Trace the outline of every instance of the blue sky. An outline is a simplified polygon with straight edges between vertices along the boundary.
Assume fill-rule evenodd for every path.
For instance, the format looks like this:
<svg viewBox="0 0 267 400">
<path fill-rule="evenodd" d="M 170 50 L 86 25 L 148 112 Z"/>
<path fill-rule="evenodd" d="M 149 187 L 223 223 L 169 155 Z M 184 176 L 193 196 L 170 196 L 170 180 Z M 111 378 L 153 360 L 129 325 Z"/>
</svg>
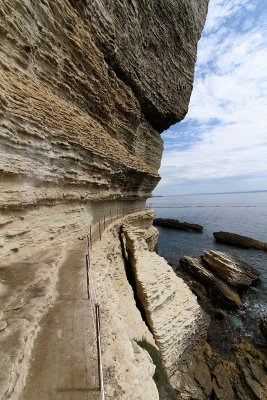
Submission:
<svg viewBox="0 0 267 400">
<path fill-rule="evenodd" d="M 221 192 L 255 190 L 267 190 L 267 2 L 263 0 L 210 0 L 208 16 L 199 44 L 194 86 L 187 116 L 182 122 L 173 126 L 162 134 L 164 142 L 164 151 L 160 171 L 162 179 L 152 194 L 157 195 L 169 195 L 205 192 Z"/>
</svg>

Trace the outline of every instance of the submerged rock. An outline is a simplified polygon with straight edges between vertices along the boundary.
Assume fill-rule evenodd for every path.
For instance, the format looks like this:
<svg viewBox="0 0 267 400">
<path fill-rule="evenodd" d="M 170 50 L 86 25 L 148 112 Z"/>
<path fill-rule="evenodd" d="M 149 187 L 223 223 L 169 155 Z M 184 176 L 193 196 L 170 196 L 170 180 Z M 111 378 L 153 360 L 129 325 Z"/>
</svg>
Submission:
<svg viewBox="0 0 267 400">
<path fill-rule="evenodd" d="M 236 257 L 227 253 L 215 251 L 212 250 L 208 252 L 204 252 L 203 257 L 206 262 L 219 276 L 232 285 L 238 287 L 247 287 L 249 286 L 260 277 L 261 273 L 254 268 L 248 264 L 240 260 Z"/>
<path fill-rule="evenodd" d="M 221 232 L 215 232 L 213 233 L 214 237 L 217 242 L 225 243 L 226 244 L 244 248 L 254 248 L 263 250 L 267 251 L 267 243 L 262 242 L 248 237 L 232 233 L 219 231 Z"/>
<path fill-rule="evenodd" d="M 227 308 L 237 308 L 242 306 L 242 302 L 236 290 L 232 287 L 231 287 L 216 275 L 213 271 L 209 270 L 208 266 L 202 259 L 185 256 L 181 258 L 180 263 L 184 271 L 185 271 L 195 278 L 204 285 L 207 290 L 210 300 Z"/>
<path fill-rule="evenodd" d="M 175 229 L 188 231 L 203 232 L 203 226 L 197 224 L 193 224 L 185 222 L 180 222 L 180 221 L 176 219 L 160 218 L 155 218 L 153 224 L 157 226 L 161 226 L 169 228 L 173 228 Z"/>
</svg>

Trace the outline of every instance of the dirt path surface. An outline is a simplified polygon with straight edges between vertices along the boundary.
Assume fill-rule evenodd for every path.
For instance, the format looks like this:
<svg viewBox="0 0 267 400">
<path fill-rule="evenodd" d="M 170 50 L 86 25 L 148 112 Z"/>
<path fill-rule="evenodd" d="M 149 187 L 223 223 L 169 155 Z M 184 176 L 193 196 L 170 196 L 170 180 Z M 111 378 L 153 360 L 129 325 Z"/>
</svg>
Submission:
<svg viewBox="0 0 267 400">
<path fill-rule="evenodd" d="M 98 389 L 97 358 L 96 352 L 94 327 L 91 315 L 90 306 L 87 296 L 86 289 L 85 254 L 85 241 L 77 243 L 69 253 L 59 272 L 57 287 L 58 294 L 55 303 L 41 321 L 40 325 L 41 330 L 35 342 L 32 353 L 31 364 L 24 391 L 19 400 L 96 400 L 100 398 L 100 393 Z"/>
</svg>

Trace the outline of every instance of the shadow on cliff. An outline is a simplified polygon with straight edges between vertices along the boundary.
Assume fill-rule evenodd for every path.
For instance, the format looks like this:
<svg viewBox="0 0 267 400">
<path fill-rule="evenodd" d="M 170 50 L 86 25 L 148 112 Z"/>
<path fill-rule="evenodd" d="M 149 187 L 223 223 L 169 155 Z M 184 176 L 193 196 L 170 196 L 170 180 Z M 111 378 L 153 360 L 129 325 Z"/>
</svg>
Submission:
<svg viewBox="0 0 267 400">
<path fill-rule="evenodd" d="M 151 331 L 147 320 L 145 310 L 138 296 L 137 291 L 135 276 L 134 270 L 129 256 L 129 251 L 126 245 L 126 242 L 124 238 L 123 229 L 121 225 L 119 232 L 119 238 L 121 246 L 122 256 L 124 263 L 125 271 L 127 279 L 132 288 L 136 305 L 141 314 L 141 316 L 146 325 L 150 331 Z"/>
</svg>

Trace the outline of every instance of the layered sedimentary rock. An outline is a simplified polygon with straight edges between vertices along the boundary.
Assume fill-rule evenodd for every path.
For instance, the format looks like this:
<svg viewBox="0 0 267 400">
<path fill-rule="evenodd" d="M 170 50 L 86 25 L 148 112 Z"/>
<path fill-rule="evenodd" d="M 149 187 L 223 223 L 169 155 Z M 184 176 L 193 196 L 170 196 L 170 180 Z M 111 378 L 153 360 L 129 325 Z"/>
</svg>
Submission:
<svg viewBox="0 0 267 400">
<path fill-rule="evenodd" d="M 227 308 L 237 308 L 241 306 L 242 302 L 236 290 L 221 279 L 211 270 L 210 270 L 205 262 L 200 258 L 196 258 L 185 256 L 180 259 L 180 263 L 183 270 L 188 273 L 193 277 L 196 278 L 197 282 L 202 283 L 208 292 L 211 301 L 215 302 Z"/>
<path fill-rule="evenodd" d="M 228 399 L 237 400 L 258 400 L 265 399 L 267 384 L 265 369 L 266 369 L 266 355 L 265 349 L 261 350 L 254 349 L 252 345 L 241 340 L 242 336 L 246 340 L 252 340 L 246 338 L 244 333 L 240 335 L 241 328 L 245 333 L 245 319 L 243 320 L 244 326 L 235 327 L 233 324 L 233 310 L 228 314 L 225 308 L 234 308 L 239 307 L 242 303 L 238 294 L 239 287 L 234 287 L 218 276 L 208 265 L 202 258 L 184 257 L 180 260 L 181 267 L 176 271 L 184 280 L 201 301 L 201 304 L 209 315 L 211 320 L 208 331 L 207 342 L 204 348 L 204 359 L 198 356 L 197 360 L 193 360 L 190 372 L 194 371 L 195 367 L 200 361 L 202 366 L 196 375 L 200 386 L 204 384 L 205 389 L 212 388 L 205 398 L 210 399 L 224 400 Z M 264 337 L 264 316 L 259 327 Z M 203 398 L 195 391 L 193 399 L 198 399 Z M 218 309 L 218 305 L 224 306 L 224 310 Z M 237 317 L 235 323 L 239 322 Z M 198 380 L 202 377 L 202 381 Z"/>
<path fill-rule="evenodd" d="M 145 238 L 146 242 L 150 251 L 157 251 L 157 246 L 159 233 L 157 229 L 153 226 L 152 226 L 146 231 Z"/>
<path fill-rule="evenodd" d="M 226 281 L 232 285 L 238 287 L 243 287 L 249 286 L 260 277 L 261 273 L 257 270 L 246 263 L 240 260 L 236 257 L 227 253 L 220 252 L 211 250 L 211 251 L 203 253 L 203 258 L 208 265 L 212 269 L 221 277 Z"/>
<path fill-rule="evenodd" d="M 125 400 L 139 398 L 143 400 L 158 400 L 159 396 L 156 386 L 152 378 L 155 368 L 148 353 L 138 346 L 136 342 L 144 338 L 150 343 L 156 345 L 153 336 L 142 317 L 142 314 L 136 305 L 136 293 L 125 264 L 125 260 L 120 232 L 123 224 L 130 224 L 135 227 L 139 227 L 142 244 L 147 252 L 151 255 L 146 242 L 147 232 L 150 228 L 153 217 L 152 211 L 144 211 L 118 221 L 111 225 L 102 236 L 101 241 L 94 243 L 91 253 L 91 275 L 97 300 L 100 304 L 101 314 L 101 329 L 103 353 L 103 367 L 106 398 L 111 400 L 118 397 Z"/>
<path fill-rule="evenodd" d="M 203 226 L 197 224 L 193 224 L 185 222 L 180 222 L 180 221 L 176 219 L 162 218 L 155 218 L 153 222 L 154 225 L 157 226 L 161 226 L 165 227 L 170 228 L 181 230 L 189 231 L 202 232 L 203 230 Z"/>
<path fill-rule="evenodd" d="M 173 270 L 164 259 L 149 251 L 145 242 L 145 233 L 138 223 L 138 217 L 129 217 L 127 223 L 123 225 L 122 230 L 125 240 L 124 244 L 127 264 L 132 272 L 137 299 L 142 308 L 144 317 L 158 346 L 173 387 L 186 396 L 193 396 L 197 391 L 204 400 L 206 387 L 201 390 L 194 375 L 200 374 L 203 365 L 201 356 L 202 348 L 206 337 L 209 320 L 199 305 L 196 298 L 182 280 L 176 276 Z M 191 371 L 192 362 L 195 362 L 195 371 Z"/>
<path fill-rule="evenodd" d="M 163 146 L 160 132 L 185 117 L 192 88 L 197 43 L 206 17 L 208 0 L 158 1 L 150 0 L 146 1 L 70 0 L 13 0 L 2 0 L 0 12 L 0 224 L 1 276 L 0 289 L 5 298 L 2 304 L 1 340 L 7 344 L 1 371 L 5 376 L 0 396 L 15 397 L 25 382 L 33 341 L 37 334 L 40 320 L 56 296 L 55 287 L 59 268 L 74 240 L 88 232 L 89 226 L 111 214 L 115 218 L 120 212 L 143 208 L 148 197 L 160 178 L 158 174 Z M 134 377 L 139 383 L 148 379 L 151 398 L 158 398 L 151 378 L 153 366 L 146 362 L 143 370 L 136 361 Z M 151 229 L 146 238 L 152 250 L 155 243 L 156 232 Z M 136 353 L 133 343 L 131 357 Z"/>
<path fill-rule="evenodd" d="M 243 248 L 254 248 L 263 250 L 267 250 L 267 243 L 262 242 L 258 240 L 244 236 L 232 233 L 219 231 L 221 232 L 215 232 L 213 233 L 214 237 L 217 242 L 222 243 Z"/>
<path fill-rule="evenodd" d="M 1 6 L 0 22 L 1 42 L 1 84 L 0 88 L 1 100 L 0 116 L 1 120 L 1 207 L 8 208 L 70 200 L 85 201 L 102 198 L 147 198 L 159 179 L 157 172 L 160 164 L 162 149 L 162 142 L 159 132 L 185 117 L 192 88 L 197 43 L 204 23 L 208 0 L 173 3 L 148 1 L 119 2 L 99 1 L 88 2 L 60 1 L 3 1 Z"/>
<path fill-rule="evenodd" d="M 249 344 L 245 342 L 242 342 L 233 346 L 234 358 L 230 361 L 221 356 L 221 357 L 210 349 L 205 353 L 205 358 L 210 370 L 212 378 L 213 397 L 219 400 L 261 400 L 266 398 L 266 394 L 267 382 L 265 370 L 266 368 L 266 356 L 264 351 L 256 350 Z"/>
</svg>

